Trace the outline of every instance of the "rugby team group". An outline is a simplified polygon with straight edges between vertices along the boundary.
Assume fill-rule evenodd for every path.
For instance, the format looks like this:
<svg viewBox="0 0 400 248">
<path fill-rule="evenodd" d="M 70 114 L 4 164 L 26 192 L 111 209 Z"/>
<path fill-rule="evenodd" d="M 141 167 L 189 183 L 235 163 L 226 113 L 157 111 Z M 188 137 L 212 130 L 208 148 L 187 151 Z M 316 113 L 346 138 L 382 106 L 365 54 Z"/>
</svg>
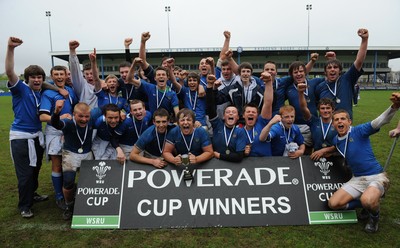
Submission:
<svg viewBox="0 0 400 248">
<path fill-rule="evenodd" d="M 51 82 L 45 82 L 45 72 L 39 65 L 29 65 L 24 72 L 24 80 L 20 80 L 14 69 L 14 50 L 23 43 L 20 38 L 9 37 L 5 64 L 15 117 L 10 130 L 11 153 L 18 181 L 19 200 L 18 207 L 23 218 L 33 218 L 33 202 L 47 200 L 49 196 L 37 194 L 38 177 L 44 154 L 51 161 L 52 171 L 51 176 L 57 206 L 63 210 L 63 219 L 71 220 L 73 213 L 76 174 L 82 160 L 117 160 L 123 165 L 127 159 L 161 169 L 169 164 L 181 167 L 183 157 L 191 164 L 198 164 L 214 158 L 238 163 L 247 157 L 284 156 L 294 159 L 307 154 L 313 161 L 330 156 L 342 156 L 353 173 L 353 178 L 329 198 L 329 207 L 333 209 L 345 209 L 364 208 L 359 215 L 368 220 L 364 231 L 373 232 L 378 231 L 379 211 L 379 202 L 387 187 L 389 180 L 373 153 L 369 138 L 383 125 L 389 122 L 400 107 L 400 93 L 391 93 L 391 106 L 373 121 L 352 127 L 352 111 L 355 85 L 363 72 L 362 65 L 366 56 L 369 34 L 367 29 L 360 29 L 356 32 L 362 41 L 353 65 L 343 73 L 342 65 L 333 52 L 326 52 L 325 75 L 311 79 L 306 78 L 318 58 L 318 54 L 311 54 L 308 64 L 296 60 L 291 64 L 287 76 L 278 78 L 276 64 L 272 61 L 266 61 L 260 77 L 254 77 L 252 64 L 248 62 L 237 64 L 229 47 L 231 35 L 228 30 L 223 33 L 225 39 L 217 63 L 212 57 L 200 58 L 198 72 L 189 72 L 176 66 L 173 58 L 163 58 L 159 67 L 154 68 L 146 61 L 146 43 L 150 38 L 150 32 L 142 32 L 138 57 L 132 59 L 129 47 L 132 43 L 132 37 L 124 40 L 126 61 L 119 65 L 120 77 L 109 75 L 104 80 L 100 79 L 96 58 L 96 50 L 89 54 L 90 64 L 84 65 L 82 72 L 76 51 L 80 42 L 73 40 L 69 42 L 69 68 L 55 65 L 50 72 Z M 389 133 L 396 138 L 400 133 L 400 125 Z M 45 137 L 42 132 L 42 122 L 46 122 Z"/>
</svg>

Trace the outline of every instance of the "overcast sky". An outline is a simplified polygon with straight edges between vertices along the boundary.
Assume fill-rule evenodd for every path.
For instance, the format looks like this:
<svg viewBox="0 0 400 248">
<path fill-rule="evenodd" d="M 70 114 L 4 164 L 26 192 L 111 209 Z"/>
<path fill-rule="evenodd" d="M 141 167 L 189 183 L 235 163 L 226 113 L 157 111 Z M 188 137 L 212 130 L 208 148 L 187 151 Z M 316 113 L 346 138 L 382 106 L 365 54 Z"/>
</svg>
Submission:
<svg viewBox="0 0 400 248">
<path fill-rule="evenodd" d="M 400 46 L 400 31 L 399 24 L 400 0 L 344 0 L 326 1 L 296 0 L 249 0 L 245 1 L 233 0 L 226 1 L 214 0 L 195 1 L 191 0 L 95 0 L 70 0 L 66 1 L 44 0 L 0 0 L 0 72 L 4 72 L 4 60 L 8 36 L 17 36 L 23 40 L 24 44 L 16 49 L 15 67 L 17 73 L 22 73 L 24 68 L 31 64 L 41 65 L 48 74 L 51 66 L 50 52 L 49 24 L 44 11 L 51 11 L 51 28 L 53 51 L 67 51 L 69 40 L 75 39 L 80 41 L 81 45 L 77 50 L 87 50 L 95 47 L 99 50 L 110 49 L 123 49 L 123 40 L 127 37 L 134 37 L 134 42 L 130 48 L 139 49 L 140 34 L 145 31 L 151 31 L 151 39 L 147 44 L 147 48 L 168 48 L 168 32 L 166 6 L 171 6 L 169 15 L 171 40 L 171 48 L 217 47 L 221 47 L 223 42 L 223 31 L 228 30 L 232 32 L 231 47 L 280 46 L 307 46 L 307 16 L 306 4 L 312 4 L 310 15 L 310 46 L 359 46 L 360 40 L 356 33 L 357 29 L 362 27 L 370 30 L 369 46 Z M 389 61 L 391 68 L 400 71 L 400 59 Z M 55 64 L 63 64 L 57 59 Z"/>
</svg>

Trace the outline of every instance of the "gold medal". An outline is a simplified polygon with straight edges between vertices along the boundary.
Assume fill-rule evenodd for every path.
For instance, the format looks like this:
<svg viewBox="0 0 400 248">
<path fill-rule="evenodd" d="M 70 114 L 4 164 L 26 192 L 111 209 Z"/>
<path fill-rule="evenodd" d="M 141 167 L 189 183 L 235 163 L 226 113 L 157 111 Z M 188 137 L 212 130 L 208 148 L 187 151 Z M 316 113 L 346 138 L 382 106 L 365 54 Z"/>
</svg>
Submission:
<svg viewBox="0 0 400 248">
<path fill-rule="evenodd" d="M 337 104 L 341 103 L 341 100 L 339 98 L 336 98 L 336 103 L 339 103 Z"/>
<path fill-rule="evenodd" d="M 81 153 L 79 154 L 83 153 L 83 148 L 79 148 L 78 151 L 78 153 Z"/>
<path fill-rule="evenodd" d="M 228 155 L 230 154 L 230 150 L 228 148 L 226 151 L 227 156 Z"/>
<path fill-rule="evenodd" d="M 324 142 L 322 145 L 323 148 L 327 147 L 327 146 Z"/>
</svg>

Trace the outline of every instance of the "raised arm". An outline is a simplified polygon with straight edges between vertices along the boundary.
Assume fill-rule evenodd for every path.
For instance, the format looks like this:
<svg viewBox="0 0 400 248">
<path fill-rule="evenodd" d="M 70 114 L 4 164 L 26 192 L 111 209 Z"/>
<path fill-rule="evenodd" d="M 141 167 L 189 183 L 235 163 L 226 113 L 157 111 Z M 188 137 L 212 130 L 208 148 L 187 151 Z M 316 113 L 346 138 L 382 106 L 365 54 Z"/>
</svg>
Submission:
<svg viewBox="0 0 400 248">
<path fill-rule="evenodd" d="M 368 44 L 369 33 L 367 29 L 360 28 L 357 33 L 361 38 L 361 42 L 360 47 L 357 54 L 356 60 L 354 61 L 354 65 L 357 70 L 360 71 L 362 67 L 362 65 L 366 57 L 367 50 Z"/>
<path fill-rule="evenodd" d="M 57 100 L 56 102 L 54 111 L 52 116 L 51 117 L 51 125 L 55 128 L 60 130 L 61 129 L 64 127 L 64 123 L 60 121 L 60 114 L 62 109 L 64 105 L 65 100 Z"/>
<path fill-rule="evenodd" d="M 93 79 L 95 83 L 94 86 L 95 86 L 95 90 L 96 92 L 100 91 L 102 87 L 100 77 L 99 79 L 99 74 L 97 65 L 96 52 L 96 48 L 94 48 L 93 52 L 89 54 L 89 59 L 91 63 L 91 67 L 93 75 Z"/>
<path fill-rule="evenodd" d="M 69 42 L 69 49 L 70 53 L 69 58 L 69 63 L 71 76 L 71 80 L 74 87 L 74 90 L 77 94 L 80 97 L 84 87 L 84 85 L 86 81 L 80 68 L 80 65 L 79 60 L 76 53 L 76 48 L 78 48 L 80 44 L 77 40 L 73 40 Z"/>
<path fill-rule="evenodd" d="M 282 120 L 280 115 L 275 115 L 270 121 L 262 130 L 259 136 L 259 140 L 262 142 L 266 141 L 269 135 L 270 130 L 272 126 Z"/>
<path fill-rule="evenodd" d="M 238 69 L 239 67 L 235 60 L 233 58 L 233 52 L 230 48 L 225 54 L 226 58 L 229 62 L 229 64 L 233 72 L 237 75 L 239 74 Z"/>
<path fill-rule="evenodd" d="M 264 92 L 264 100 L 263 105 L 261 111 L 261 117 L 265 119 L 270 119 L 272 116 L 272 109 L 273 95 L 272 76 L 267 72 L 263 72 L 260 77 L 264 82 L 265 87 Z"/>
<path fill-rule="evenodd" d="M 215 63 L 213 58 L 212 57 L 208 57 L 206 58 L 206 62 L 210 67 L 209 75 L 210 74 L 216 75 L 215 74 Z"/>
<path fill-rule="evenodd" d="M 179 81 L 178 83 L 183 86 L 185 82 L 186 79 L 187 81 L 187 77 L 189 73 L 187 72 L 189 71 L 183 70 L 179 72 L 179 77 L 178 75 Z"/>
<path fill-rule="evenodd" d="M 139 58 L 141 58 L 143 62 L 141 66 L 142 69 L 145 70 L 149 67 L 149 65 L 146 59 L 146 43 L 150 38 L 151 36 L 149 32 L 143 32 L 141 36 L 141 40 L 139 52 Z"/>
<path fill-rule="evenodd" d="M 181 91 L 182 85 L 179 83 L 177 81 L 174 75 L 173 71 L 173 67 L 175 60 L 172 58 L 168 58 L 166 62 L 167 63 L 167 67 L 169 78 L 174 87 L 176 92 L 179 93 Z"/>
<path fill-rule="evenodd" d="M 136 79 L 134 76 L 135 72 L 135 67 L 141 64 L 142 63 L 142 59 L 137 57 L 137 58 L 134 59 L 130 69 L 127 76 L 127 79 L 126 79 L 128 83 L 132 84 L 136 87 L 140 87 L 141 83 L 140 79 Z"/>
<path fill-rule="evenodd" d="M 230 40 L 231 36 L 231 33 L 228 31 L 224 31 L 223 36 L 224 34 L 225 39 L 223 45 L 223 46 L 220 52 L 218 61 L 217 62 L 217 67 L 221 68 L 221 62 L 227 59 L 226 54 L 226 53 L 229 49 Z"/>
<path fill-rule="evenodd" d="M 336 58 L 336 53 L 332 51 L 328 51 L 329 52 L 326 52 L 325 56 L 326 60 L 329 60 L 327 61 L 331 60 L 335 60 Z"/>
<path fill-rule="evenodd" d="M 22 44 L 24 42 L 20 39 L 15 37 L 10 37 L 8 41 L 8 43 L 6 55 L 5 66 L 6 74 L 8 78 L 10 86 L 14 86 L 18 81 L 18 76 L 15 72 L 14 67 L 14 53 L 15 47 L 16 47 Z"/>
<path fill-rule="evenodd" d="M 311 53 L 310 60 L 307 64 L 306 67 L 306 75 L 310 73 L 313 67 L 318 59 L 319 55 L 318 53 Z"/>
<path fill-rule="evenodd" d="M 298 93 L 299 99 L 299 106 L 305 120 L 310 120 L 311 116 L 311 113 L 309 109 L 308 108 L 306 100 L 304 96 L 304 91 L 306 90 L 307 86 L 305 83 L 299 83 L 297 86 Z"/>
<path fill-rule="evenodd" d="M 384 125 L 389 123 L 394 116 L 397 111 L 399 110 L 400 106 L 400 93 L 392 93 L 390 99 L 392 103 L 392 105 L 379 116 L 373 120 L 371 121 L 371 125 L 374 129 L 378 129 L 382 127 Z"/>
<path fill-rule="evenodd" d="M 132 61 L 130 51 L 130 45 L 132 44 L 133 40 L 133 38 L 126 38 L 124 39 L 125 55 L 125 59 L 127 62 L 131 62 Z"/>
<path fill-rule="evenodd" d="M 231 35 L 230 31 L 224 31 L 224 33 L 223 33 L 225 38 L 223 46 L 221 50 L 217 64 L 217 67 L 221 68 L 221 65 L 222 61 L 227 60 L 228 60 L 233 72 L 236 74 L 238 74 L 238 65 L 232 56 L 233 56 L 233 51 L 229 49 Z"/>
<path fill-rule="evenodd" d="M 210 120 L 214 119 L 217 115 L 216 110 L 215 96 L 213 88 L 214 82 L 216 81 L 216 77 L 215 76 L 210 74 L 211 75 L 207 75 L 207 84 L 206 103 L 206 112 L 209 117 Z"/>
</svg>

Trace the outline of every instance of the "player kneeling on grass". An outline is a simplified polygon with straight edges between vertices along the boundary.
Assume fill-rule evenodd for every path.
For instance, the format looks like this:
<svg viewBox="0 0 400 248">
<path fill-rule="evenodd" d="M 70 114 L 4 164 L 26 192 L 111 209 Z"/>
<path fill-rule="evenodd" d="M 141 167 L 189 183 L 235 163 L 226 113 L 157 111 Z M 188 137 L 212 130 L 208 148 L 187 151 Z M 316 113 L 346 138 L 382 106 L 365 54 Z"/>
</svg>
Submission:
<svg viewBox="0 0 400 248">
<path fill-rule="evenodd" d="M 73 119 L 64 119 L 60 120 L 60 113 L 64 105 L 64 100 L 58 100 L 56 103 L 55 109 L 51 119 L 51 125 L 56 128 L 63 131 L 65 141 L 63 146 L 62 153 L 63 188 L 63 192 L 65 200 L 66 208 L 63 214 L 63 218 L 67 220 L 71 219 L 73 214 L 75 183 L 76 172 L 80 166 L 82 160 L 93 160 L 93 155 L 91 150 L 92 144 L 93 126 L 95 120 L 101 115 L 101 111 L 98 107 L 91 111 L 88 104 L 81 102 L 74 106 Z"/>
<path fill-rule="evenodd" d="M 330 208 L 335 209 L 353 209 L 361 206 L 369 212 L 369 220 L 365 227 L 365 232 L 376 232 L 378 227 L 380 204 L 380 199 L 387 189 L 389 184 L 389 180 L 382 167 L 376 159 L 370 142 L 369 136 L 379 131 L 380 127 L 390 122 L 396 112 L 400 106 L 400 93 L 393 93 L 390 99 L 393 103 L 389 108 L 378 117 L 372 121 L 352 127 L 352 122 L 348 112 L 344 110 L 338 110 L 333 113 L 333 124 L 338 133 L 334 141 L 335 146 L 345 159 L 353 174 L 352 178 L 333 194 L 328 203 Z"/>
</svg>

